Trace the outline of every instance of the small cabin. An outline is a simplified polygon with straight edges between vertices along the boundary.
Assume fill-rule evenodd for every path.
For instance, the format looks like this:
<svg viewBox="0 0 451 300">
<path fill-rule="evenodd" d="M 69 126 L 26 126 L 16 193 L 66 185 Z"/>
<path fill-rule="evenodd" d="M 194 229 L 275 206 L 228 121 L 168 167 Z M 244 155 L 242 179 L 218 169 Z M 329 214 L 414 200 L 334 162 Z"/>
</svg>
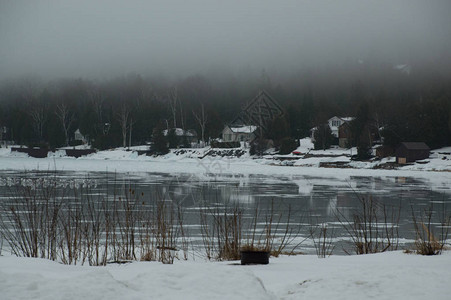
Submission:
<svg viewBox="0 0 451 300">
<path fill-rule="evenodd" d="M 225 126 L 225 127 L 222 132 L 223 141 L 226 142 L 250 142 L 256 138 L 256 131 L 258 127 L 257 126 L 249 125 L 240 125 L 242 126 L 236 125 L 238 126 Z"/>
<path fill-rule="evenodd" d="M 404 164 L 417 161 L 417 160 L 421 160 L 429 158 L 430 148 L 423 142 L 403 142 L 396 148 L 395 152 L 396 160 L 398 164 Z"/>
</svg>

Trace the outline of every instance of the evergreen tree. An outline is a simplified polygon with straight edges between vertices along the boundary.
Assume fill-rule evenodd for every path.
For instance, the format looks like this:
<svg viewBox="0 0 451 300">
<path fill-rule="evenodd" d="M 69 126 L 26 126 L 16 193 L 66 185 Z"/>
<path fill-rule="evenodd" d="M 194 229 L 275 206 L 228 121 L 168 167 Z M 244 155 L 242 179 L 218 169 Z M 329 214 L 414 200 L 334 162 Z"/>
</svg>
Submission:
<svg viewBox="0 0 451 300">
<path fill-rule="evenodd" d="M 176 149 L 179 144 L 178 136 L 176 134 L 176 129 L 174 128 L 170 129 L 169 130 L 166 137 L 167 141 L 169 145 L 169 148 L 174 149 L 175 147 Z"/>
<path fill-rule="evenodd" d="M 167 140 L 163 133 L 164 128 L 163 123 L 164 122 L 159 122 L 155 128 L 154 128 L 152 137 L 153 143 L 153 147 L 156 154 L 161 155 L 165 154 L 169 152 Z"/>
<path fill-rule="evenodd" d="M 290 137 L 290 133 L 289 124 L 284 116 L 276 116 L 272 121 L 269 129 L 268 138 L 273 139 L 275 145 L 279 145 L 281 140 L 286 137 Z"/>
<path fill-rule="evenodd" d="M 332 144 L 334 137 L 328 124 L 326 123 L 327 124 L 322 124 L 316 127 L 316 129 L 314 133 L 314 146 L 315 150 L 319 150 L 320 149 L 324 150 L 329 149 Z"/>
<path fill-rule="evenodd" d="M 355 144 L 357 147 L 357 157 L 360 159 L 368 159 L 371 155 L 371 144 L 372 146 L 370 127 L 370 121 L 368 104 L 365 102 L 359 106 L 356 117 L 351 123 L 351 127 L 352 135 L 354 138 Z"/>
<path fill-rule="evenodd" d="M 284 138 L 280 141 L 279 154 L 286 155 L 284 154 L 289 154 L 296 149 L 299 145 L 299 143 L 294 139 L 289 137 L 285 137 L 287 138 Z"/>
<path fill-rule="evenodd" d="M 261 138 L 256 138 L 251 144 L 249 153 L 251 154 L 249 155 L 255 155 L 259 156 L 263 155 L 264 151 L 266 151 L 268 148 L 268 140 Z"/>
</svg>

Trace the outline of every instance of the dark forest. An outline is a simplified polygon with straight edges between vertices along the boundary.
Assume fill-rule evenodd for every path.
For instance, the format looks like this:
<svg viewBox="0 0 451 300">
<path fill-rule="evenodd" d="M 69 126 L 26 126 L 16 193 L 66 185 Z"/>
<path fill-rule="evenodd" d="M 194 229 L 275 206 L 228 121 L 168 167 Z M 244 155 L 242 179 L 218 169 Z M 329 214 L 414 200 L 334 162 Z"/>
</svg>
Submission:
<svg viewBox="0 0 451 300">
<path fill-rule="evenodd" d="M 232 122 L 244 106 L 249 101 L 261 90 L 265 90 L 278 102 L 285 112 L 283 117 L 285 126 L 283 135 L 297 139 L 308 136 L 311 128 L 322 124 L 332 116 L 357 116 L 364 106 L 367 116 L 382 130 L 385 144 L 394 145 L 401 141 L 422 141 L 435 148 L 451 145 L 451 77 L 448 71 L 433 67 L 429 64 L 399 67 L 384 63 L 371 64 L 359 61 L 316 68 L 300 69 L 296 72 L 275 77 L 264 70 L 239 76 L 220 71 L 194 75 L 176 79 L 159 76 L 146 77 L 135 74 L 99 81 L 76 78 L 60 79 L 46 82 L 33 75 L 3 81 L 0 88 L 0 122 L 3 132 L 3 139 L 30 146 L 44 146 L 52 148 L 73 144 L 74 133 L 77 129 L 91 141 L 93 146 L 99 149 L 128 145 L 139 145 L 151 141 L 154 127 L 193 129 L 200 133 L 199 115 L 204 108 L 205 116 L 205 139 L 218 138 L 224 125 Z"/>
</svg>

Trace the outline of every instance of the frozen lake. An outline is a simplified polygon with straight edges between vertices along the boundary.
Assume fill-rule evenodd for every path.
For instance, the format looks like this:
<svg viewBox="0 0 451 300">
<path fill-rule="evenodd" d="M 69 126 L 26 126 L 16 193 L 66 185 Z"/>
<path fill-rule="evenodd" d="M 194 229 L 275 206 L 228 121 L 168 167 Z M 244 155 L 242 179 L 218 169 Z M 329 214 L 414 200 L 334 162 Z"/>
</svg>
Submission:
<svg viewBox="0 0 451 300">
<path fill-rule="evenodd" d="M 337 211 L 342 220 L 351 219 L 360 206 L 359 197 L 369 197 L 391 210 L 400 208 L 399 229 L 399 248 L 402 249 L 412 242 L 415 236 L 412 221 L 412 211 L 419 215 L 425 209 L 432 206 L 434 211 L 433 222 L 437 223 L 444 212 L 449 215 L 451 207 L 451 187 L 443 182 L 434 183 L 425 179 L 410 177 L 345 176 L 341 179 L 336 176 L 280 175 L 231 175 L 205 174 L 201 175 L 186 173 L 171 174 L 165 173 L 133 173 L 79 172 L 65 171 L 49 172 L 35 171 L 31 172 L 1 171 L 0 176 L 0 200 L 4 203 L 12 200 L 15 186 L 29 185 L 34 180 L 57 180 L 59 189 L 64 189 L 69 200 L 71 193 L 82 191 L 100 199 L 113 199 L 114 195 L 118 195 L 131 188 L 140 196 L 142 201 L 150 203 L 158 199 L 171 201 L 181 207 L 185 216 L 184 220 L 189 236 L 195 242 L 201 240 L 199 216 L 200 211 L 213 208 L 223 210 L 238 205 L 244 210 L 244 219 L 251 219 L 257 207 L 262 217 L 259 221 L 262 226 L 264 213 L 273 209 L 278 221 L 284 225 L 290 212 L 290 225 L 298 234 L 298 240 L 306 239 L 297 250 L 309 253 L 314 252 L 313 244 L 308 233 L 314 224 L 326 224 L 335 245 L 335 254 L 343 254 L 343 248 L 349 250 L 350 244 L 346 241 L 350 236 L 342 227 L 337 217 Z"/>
</svg>

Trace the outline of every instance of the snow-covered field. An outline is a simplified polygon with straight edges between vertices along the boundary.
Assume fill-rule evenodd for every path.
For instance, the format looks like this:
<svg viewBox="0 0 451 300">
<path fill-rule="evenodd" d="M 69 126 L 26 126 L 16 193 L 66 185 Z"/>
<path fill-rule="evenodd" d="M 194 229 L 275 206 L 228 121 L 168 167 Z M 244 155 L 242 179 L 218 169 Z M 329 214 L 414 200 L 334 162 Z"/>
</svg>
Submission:
<svg viewBox="0 0 451 300">
<path fill-rule="evenodd" d="M 268 174 L 281 175 L 300 174 L 321 175 L 328 174 L 378 176 L 382 175 L 430 177 L 432 175 L 424 175 L 425 171 L 429 173 L 440 173 L 444 176 L 450 176 L 451 170 L 451 147 L 433 150 L 429 159 L 418 163 L 408 165 L 392 170 L 374 169 L 379 165 L 389 162 L 394 162 L 394 158 L 388 158 L 367 162 L 355 162 L 350 160 L 350 154 L 356 153 L 356 149 L 344 149 L 338 148 L 326 150 L 311 150 L 313 144 L 307 139 L 302 139 L 299 147 L 296 151 L 310 154 L 305 157 L 292 154 L 281 156 L 274 156 L 268 155 L 258 159 L 251 157 L 247 153 L 239 157 L 204 156 L 210 148 L 178 150 L 177 155 L 173 149 L 169 154 L 162 156 L 150 156 L 140 155 L 135 151 L 128 151 L 123 148 L 102 151 L 77 159 L 63 156 L 61 150 L 51 154 L 46 158 L 33 158 L 23 153 L 11 152 L 9 148 L 0 148 L 0 170 L 52 170 L 75 171 L 106 171 L 122 173 L 139 172 L 187 173 L 257 174 Z M 320 163 L 338 163 L 347 163 L 350 168 L 320 168 Z M 132 150 L 142 150 L 140 146 L 132 148 Z"/>
<path fill-rule="evenodd" d="M 0 257 L 0 299 L 14 299 L 348 299 L 436 299 L 451 299 L 451 273 L 449 269 L 451 262 L 451 253 L 446 252 L 442 255 L 429 257 L 397 252 L 356 256 L 332 256 L 323 260 L 311 255 L 271 258 L 269 265 L 242 266 L 234 262 L 177 261 L 172 265 L 165 265 L 155 262 L 136 262 L 120 265 L 114 264 L 103 267 L 73 266 L 62 265 L 48 260 L 4 256 Z"/>
</svg>

